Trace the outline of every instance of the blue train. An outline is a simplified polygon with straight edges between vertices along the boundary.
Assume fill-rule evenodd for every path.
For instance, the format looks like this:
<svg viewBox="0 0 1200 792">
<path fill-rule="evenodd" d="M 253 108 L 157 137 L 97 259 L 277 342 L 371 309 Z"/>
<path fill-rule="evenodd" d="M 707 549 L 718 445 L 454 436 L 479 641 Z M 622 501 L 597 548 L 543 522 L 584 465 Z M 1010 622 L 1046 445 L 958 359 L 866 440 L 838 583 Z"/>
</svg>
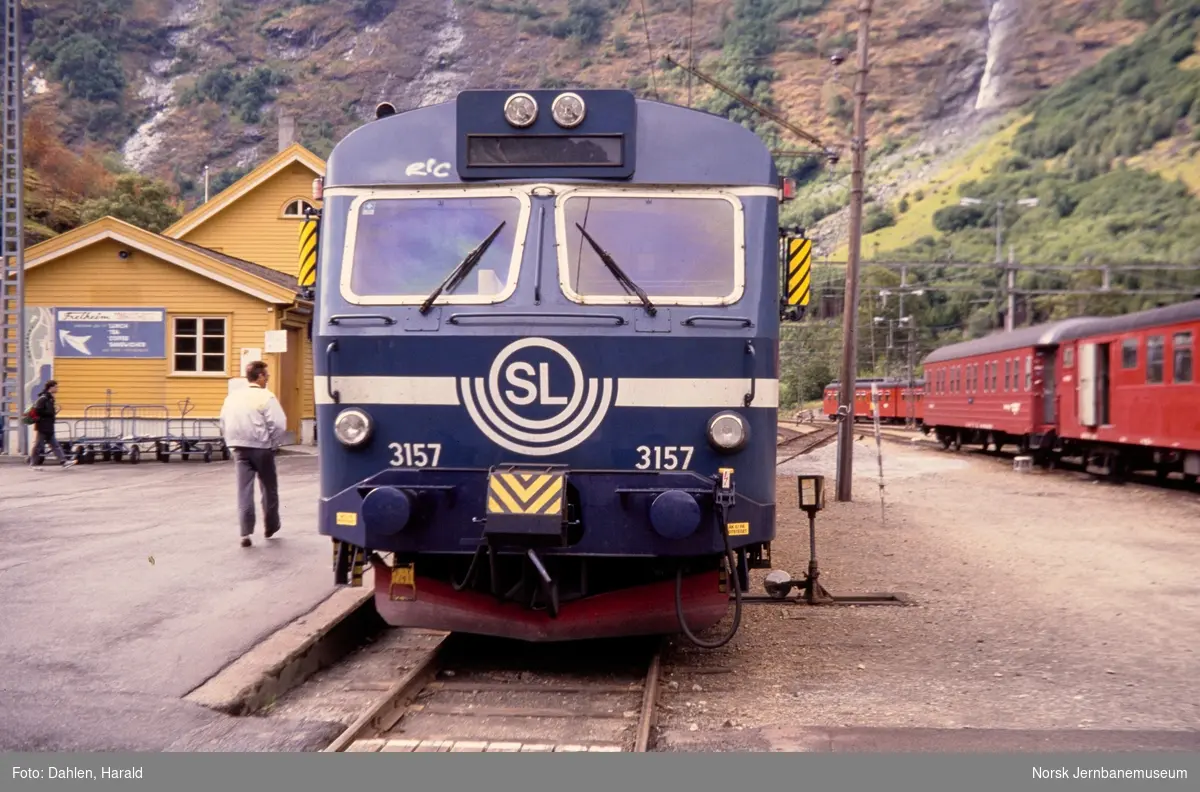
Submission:
<svg viewBox="0 0 1200 792">
<path fill-rule="evenodd" d="M 775 526 L 775 457 L 780 309 L 779 175 L 762 140 L 742 126 L 703 112 L 639 99 L 624 90 L 470 90 L 450 102 L 399 113 L 387 105 L 333 148 L 320 192 L 313 340 L 320 466 L 319 531 L 333 538 L 336 581 L 355 585 L 368 562 L 375 569 L 377 611 L 391 624 L 545 641 L 683 632 L 702 646 L 720 644 L 696 636 L 739 607 L 750 569 L 767 567 Z"/>
</svg>

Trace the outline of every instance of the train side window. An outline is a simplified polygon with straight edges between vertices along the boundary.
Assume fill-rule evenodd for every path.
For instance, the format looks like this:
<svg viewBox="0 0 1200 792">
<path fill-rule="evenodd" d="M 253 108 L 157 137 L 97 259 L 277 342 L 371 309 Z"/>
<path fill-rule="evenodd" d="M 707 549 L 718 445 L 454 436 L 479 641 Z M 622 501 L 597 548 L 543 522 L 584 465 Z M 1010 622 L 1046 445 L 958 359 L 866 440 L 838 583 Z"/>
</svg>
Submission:
<svg viewBox="0 0 1200 792">
<path fill-rule="evenodd" d="M 1032 384 L 1032 360 L 1031 356 L 1025 356 L 1025 383 L 1024 390 L 1027 392 L 1031 390 Z"/>
<path fill-rule="evenodd" d="M 1163 345 L 1164 341 L 1163 336 L 1149 336 L 1147 340 L 1146 373 L 1146 382 L 1153 384 L 1162 383 L 1164 371 Z"/>
<path fill-rule="evenodd" d="M 991 366 L 991 384 L 992 392 L 998 392 L 998 361 L 992 361 Z"/>
<path fill-rule="evenodd" d="M 1122 362 L 1122 369 L 1135 369 L 1138 364 L 1138 348 L 1139 346 L 1137 337 L 1123 340 L 1121 348 Z"/>
<path fill-rule="evenodd" d="M 1193 339 L 1191 331 L 1174 334 L 1173 339 L 1173 382 L 1178 383 L 1193 383 Z"/>
<path fill-rule="evenodd" d="M 1063 351 L 1063 364 L 1064 368 L 1069 368 L 1073 367 L 1074 359 L 1074 347 L 1068 346 Z"/>
<path fill-rule="evenodd" d="M 1010 390 L 1012 381 L 1011 368 L 1011 359 L 1005 359 L 1004 391 L 1007 392 Z"/>
</svg>

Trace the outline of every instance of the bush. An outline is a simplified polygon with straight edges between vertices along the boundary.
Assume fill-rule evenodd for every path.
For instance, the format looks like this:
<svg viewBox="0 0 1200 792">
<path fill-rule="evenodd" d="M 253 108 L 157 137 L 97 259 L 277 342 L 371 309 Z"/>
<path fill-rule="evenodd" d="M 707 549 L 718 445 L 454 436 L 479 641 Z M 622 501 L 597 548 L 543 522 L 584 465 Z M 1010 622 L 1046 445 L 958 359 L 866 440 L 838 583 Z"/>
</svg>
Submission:
<svg viewBox="0 0 1200 792">
<path fill-rule="evenodd" d="M 117 58 L 117 54 L 92 35 L 84 33 L 75 33 L 66 39 L 57 52 L 52 69 L 52 76 L 62 82 L 72 96 L 92 101 L 116 101 L 121 99 L 126 85 L 125 76 Z"/>
<path fill-rule="evenodd" d="M 876 206 L 872 206 L 866 213 L 863 225 L 863 233 L 868 234 L 886 227 L 894 226 L 896 222 L 895 216 L 890 210 Z"/>
</svg>

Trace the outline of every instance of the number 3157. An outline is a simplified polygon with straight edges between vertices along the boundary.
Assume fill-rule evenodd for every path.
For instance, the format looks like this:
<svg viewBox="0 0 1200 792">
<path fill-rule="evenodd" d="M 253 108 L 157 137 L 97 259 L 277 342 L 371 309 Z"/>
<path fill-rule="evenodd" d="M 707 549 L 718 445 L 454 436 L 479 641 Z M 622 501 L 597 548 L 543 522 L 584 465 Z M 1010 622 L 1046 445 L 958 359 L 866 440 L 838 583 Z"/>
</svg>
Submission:
<svg viewBox="0 0 1200 792">
<path fill-rule="evenodd" d="M 390 462 L 390 466 L 401 467 L 437 467 L 442 445 L 438 443 L 423 444 L 419 443 L 390 443 L 389 448 L 393 453 L 393 458 Z"/>
<path fill-rule="evenodd" d="M 684 446 L 679 447 L 671 446 L 638 446 L 637 451 L 641 457 L 635 467 L 642 470 L 651 468 L 661 470 L 688 469 L 695 448 Z"/>
</svg>

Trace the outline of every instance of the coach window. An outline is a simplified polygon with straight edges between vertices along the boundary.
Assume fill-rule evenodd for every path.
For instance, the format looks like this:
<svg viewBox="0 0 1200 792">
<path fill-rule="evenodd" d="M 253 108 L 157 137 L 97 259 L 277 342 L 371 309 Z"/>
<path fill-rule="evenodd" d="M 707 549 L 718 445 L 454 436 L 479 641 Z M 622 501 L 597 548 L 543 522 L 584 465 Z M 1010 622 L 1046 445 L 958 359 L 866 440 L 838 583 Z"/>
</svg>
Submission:
<svg viewBox="0 0 1200 792">
<path fill-rule="evenodd" d="M 992 391 L 997 393 L 998 389 L 998 362 L 993 360 L 992 365 Z"/>
<path fill-rule="evenodd" d="M 558 243 L 560 285 L 567 298 L 578 303 L 613 305 L 637 305 L 640 301 L 610 271 L 595 248 L 602 248 L 626 275 L 656 303 L 683 305 L 724 305 L 738 302 L 745 288 L 744 218 L 740 202 L 732 196 L 681 192 L 653 192 L 619 193 L 596 190 L 567 191 L 558 204 L 556 230 Z"/>
<path fill-rule="evenodd" d="M 1024 390 L 1027 392 L 1031 390 L 1032 386 L 1032 357 L 1027 355 L 1025 358 L 1025 385 Z"/>
<path fill-rule="evenodd" d="M 495 234 L 479 259 L 460 283 L 449 285 L 437 299 L 437 303 L 488 304 L 504 301 L 515 291 L 530 203 L 525 193 L 503 188 L 490 190 L 418 190 L 403 198 L 367 192 L 356 198 L 350 207 L 344 254 L 348 266 L 342 271 L 341 294 L 349 302 L 362 305 L 421 305 L 471 252 Z"/>
<path fill-rule="evenodd" d="M 1163 347 L 1164 340 L 1162 336 L 1149 336 L 1147 340 L 1146 383 L 1156 384 L 1163 382 L 1163 370 L 1164 366 Z"/>
<path fill-rule="evenodd" d="M 1121 346 L 1122 364 L 1122 369 L 1135 369 L 1138 364 L 1138 338 L 1130 338 L 1123 341 Z"/>
<path fill-rule="evenodd" d="M 1191 383 L 1193 379 L 1193 338 L 1191 332 L 1184 332 L 1173 335 L 1173 382 L 1178 383 Z"/>
<path fill-rule="evenodd" d="M 1005 365 L 1005 369 L 1004 388 L 1005 392 L 1010 391 L 1012 382 L 1011 359 L 1007 359 L 1004 361 Z"/>
</svg>

